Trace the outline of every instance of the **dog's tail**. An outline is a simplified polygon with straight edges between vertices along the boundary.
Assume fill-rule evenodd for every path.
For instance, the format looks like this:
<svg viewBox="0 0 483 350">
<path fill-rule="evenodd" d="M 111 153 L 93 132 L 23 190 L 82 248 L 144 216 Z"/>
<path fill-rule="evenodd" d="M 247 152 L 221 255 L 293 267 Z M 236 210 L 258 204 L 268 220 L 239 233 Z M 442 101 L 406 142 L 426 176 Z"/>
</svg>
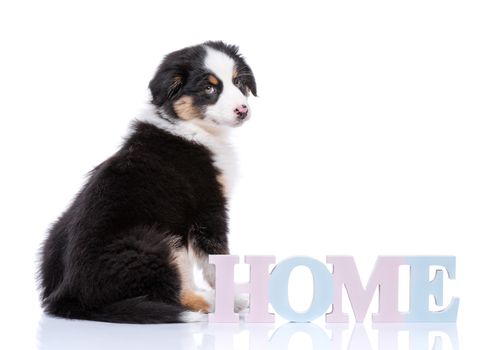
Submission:
<svg viewBox="0 0 483 350">
<path fill-rule="evenodd" d="M 105 306 L 99 309 L 91 309 L 82 307 L 76 300 L 64 301 L 55 305 L 48 305 L 46 308 L 47 313 L 55 316 L 73 319 L 77 319 L 117 323 L 145 324 L 166 323 L 200 322 L 208 319 L 205 313 L 188 311 L 181 306 L 167 304 L 159 301 L 154 301 L 148 300 L 143 296 L 119 301 Z"/>
</svg>

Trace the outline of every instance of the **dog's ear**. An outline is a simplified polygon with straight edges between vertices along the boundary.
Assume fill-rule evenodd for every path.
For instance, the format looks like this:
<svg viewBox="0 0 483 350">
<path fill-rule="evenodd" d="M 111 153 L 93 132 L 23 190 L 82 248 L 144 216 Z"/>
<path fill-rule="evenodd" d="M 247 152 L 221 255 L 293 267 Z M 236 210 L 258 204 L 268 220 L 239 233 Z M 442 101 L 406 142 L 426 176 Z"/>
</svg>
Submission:
<svg viewBox="0 0 483 350">
<path fill-rule="evenodd" d="M 250 73 L 246 78 L 246 85 L 252 94 L 252 95 L 256 97 L 257 95 L 257 91 L 256 82 L 253 74 L 250 69 Z"/>
<path fill-rule="evenodd" d="M 184 78 L 182 72 L 174 67 L 164 67 L 161 65 L 158 70 L 154 77 L 149 84 L 149 88 L 151 92 L 152 98 L 152 103 L 159 107 L 169 100 L 175 99 L 179 94 L 183 86 L 184 82 Z"/>
<path fill-rule="evenodd" d="M 245 86 L 249 89 L 253 96 L 257 96 L 257 88 L 255 78 L 253 73 L 250 67 L 243 61 L 242 62 L 239 66 L 238 71 L 238 77 L 243 80 L 242 81 Z"/>
</svg>

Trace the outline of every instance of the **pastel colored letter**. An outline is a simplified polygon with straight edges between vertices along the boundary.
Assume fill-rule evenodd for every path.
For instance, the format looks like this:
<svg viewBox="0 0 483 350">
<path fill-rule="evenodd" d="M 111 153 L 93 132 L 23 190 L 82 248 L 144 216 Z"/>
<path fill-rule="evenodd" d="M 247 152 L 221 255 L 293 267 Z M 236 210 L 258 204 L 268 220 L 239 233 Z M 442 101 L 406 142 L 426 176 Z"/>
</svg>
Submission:
<svg viewBox="0 0 483 350">
<path fill-rule="evenodd" d="M 332 276 L 325 265 L 315 259 L 308 257 L 292 257 L 281 262 L 275 267 L 271 274 L 269 285 L 269 291 L 270 301 L 273 307 L 278 314 L 288 320 L 296 322 L 309 322 L 324 314 L 332 302 L 333 292 L 333 287 Z M 313 297 L 312 302 L 308 310 L 302 313 L 295 312 L 290 305 L 288 298 L 288 284 L 291 271 L 298 266 L 305 266 L 310 269 L 313 279 Z"/>
<path fill-rule="evenodd" d="M 398 312 L 398 300 L 399 266 L 404 264 L 404 257 L 379 257 L 365 289 L 363 285 L 353 258 L 352 256 L 327 256 L 327 263 L 333 264 L 334 299 L 332 312 L 326 315 L 326 321 L 334 323 L 338 322 L 343 323 L 349 322 L 348 314 L 342 311 L 342 299 L 343 285 L 345 287 L 357 322 L 363 322 L 372 299 L 378 286 L 379 288 L 379 313 L 373 315 L 373 322 L 404 322 L 404 315 Z"/>
<path fill-rule="evenodd" d="M 215 312 L 209 315 L 209 322 L 216 322 L 235 323 L 239 321 L 239 316 L 234 313 L 234 301 L 236 293 L 248 293 L 250 296 L 250 309 L 246 319 L 247 322 L 274 322 L 274 315 L 268 312 L 268 287 L 269 265 L 275 263 L 275 256 L 246 256 L 244 261 L 250 265 L 250 282 L 241 284 L 234 283 L 234 267 L 239 261 L 238 256 L 230 255 L 209 255 L 209 263 L 216 265 L 216 279 Z"/>
<path fill-rule="evenodd" d="M 406 317 L 406 322 L 456 322 L 457 315 L 459 304 L 459 298 L 453 298 L 447 307 L 438 311 L 429 311 L 429 300 L 430 296 L 434 296 L 436 306 L 443 307 L 443 270 L 437 268 L 434 279 L 429 280 L 430 266 L 440 266 L 446 269 L 449 279 L 455 279 L 455 256 L 417 256 L 406 258 L 407 262 L 410 266 L 410 310 Z"/>
</svg>

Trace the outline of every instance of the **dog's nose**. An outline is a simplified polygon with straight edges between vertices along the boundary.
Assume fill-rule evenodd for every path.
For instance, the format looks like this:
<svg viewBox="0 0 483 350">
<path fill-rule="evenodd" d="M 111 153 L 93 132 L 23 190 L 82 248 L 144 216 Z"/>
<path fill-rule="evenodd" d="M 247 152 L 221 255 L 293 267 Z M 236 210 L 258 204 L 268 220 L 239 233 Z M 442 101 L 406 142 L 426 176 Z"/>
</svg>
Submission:
<svg viewBox="0 0 483 350">
<path fill-rule="evenodd" d="M 248 108 L 247 106 L 243 104 L 244 105 L 240 105 L 235 108 L 234 111 L 237 117 L 237 119 L 242 120 L 243 120 L 247 117 L 248 113 Z"/>
</svg>

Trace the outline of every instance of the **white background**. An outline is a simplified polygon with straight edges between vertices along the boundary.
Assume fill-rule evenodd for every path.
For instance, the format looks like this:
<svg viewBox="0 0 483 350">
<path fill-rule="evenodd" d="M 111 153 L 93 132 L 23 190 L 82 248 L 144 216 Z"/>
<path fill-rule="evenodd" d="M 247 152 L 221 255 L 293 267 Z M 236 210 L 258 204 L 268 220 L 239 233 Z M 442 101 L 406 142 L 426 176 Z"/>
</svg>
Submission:
<svg viewBox="0 0 483 350">
<path fill-rule="evenodd" d="M 86 172 L 117 150 L 130 121 L 139 113 L 148 97 L 147 85 L 162 57 L 173 50 L 208 40 L 222 40 L 239 45 L 257 77 L 259 98 L 252 98 L 253 119 L 235 133 L 234 140 L 239 151 L 241 175 L 231 205 L 231 247 L 234 254 L 272 254 L 281 259 L 294 255 L 308 255 L 324 261 L 326 255 L 354 254 L 364 281 L 378 255 L 448 254 L 457 256 L 457 279 L 447 287 L 461 298 L 458 331 L 461 348 L 470 348 L 481 343 L 478 336 L 481 304 L 481 244 L 476 242 L 483 229 L 483 9 L 480 1 L 399 1 L 255 2 L 203 1 L 189 2 L 135 1 L 62 1 L 0 2 L 0 118 L 1 191 L 0 280 L 1 347 L 25 349 L 83 348 L 127 348 L 143 344 L 143 348 L 158 348 L 178 339 L 170 348 L 206 344 L 209 331 L 225 350 L 224 328 L 177 328 L 171 332 L 168 326 L 119 327 L 81 322 L 75 323 L 42 317 L 35 285 L 37 251 L 51 222 L 60 214 L 83 183 Z M 299 270 L 296 286 L 290 291 L 302 308 L 311 278 Z M 299 332 L 288 345 L 295 350 L 311 344 L 307 335 Z M 235 348 L 247 348 L 249 335 L 257 331 L 238 331 Z M 370 323 L 366 327 L 374 349 L 379 349 L 377 336 Z M 407 334 L 401 333 L 400 349 L 407 347 Z M 448 337 L 442 337 L 445 348 L 451 348 Z M 325 328 L 321 319 L 315 323 Z"/>
</svg>

